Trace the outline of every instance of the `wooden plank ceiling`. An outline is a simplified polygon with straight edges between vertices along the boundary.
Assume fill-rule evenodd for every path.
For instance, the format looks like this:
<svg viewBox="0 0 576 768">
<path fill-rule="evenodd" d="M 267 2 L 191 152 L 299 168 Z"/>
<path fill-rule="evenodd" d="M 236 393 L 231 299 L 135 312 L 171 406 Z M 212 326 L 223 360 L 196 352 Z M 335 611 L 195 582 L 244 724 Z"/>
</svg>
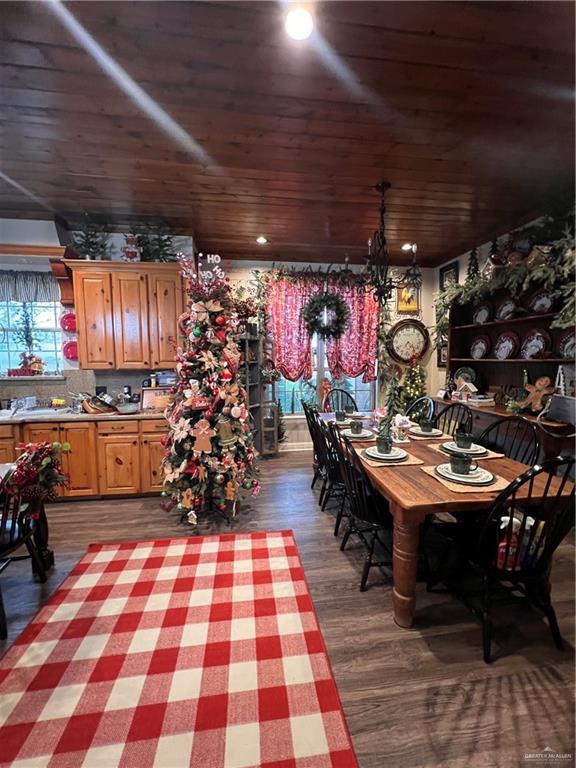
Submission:
<svg viewBox="0 0 576 768">
<path fill-rule="evenodd" d="M 393 261 L 402 264 L 401 243 L 417 241 L 421 263 L 432 266 L 533 218 L 573 185 L 574 81 L 574 5 L 570 2 L 333 2 L 316 4 L 317 25 L 333 65 L 311 40 L 296 44 L 285 35 L 279 3 L 184 3 L 150 2 L 70 3 L 65 6 L 122 68 L 207 152 L 213 162 L 205 165 L 171 138 L 120 89 L 43 3 L 1 3 L 0 169 L 33 196 L 0 179 L 0 217 L 50 217 L 52 209 L 73 219 L 84 210 L 126 229 L 139 220 L 161 217 L 179 232 L 194 232 L 199 247 L 230 257 L 325 261 L 363 260 L 367 241 L 377 222 L 378 198 L 372 186 L 383 177 L 393 184 L 388 200 L 387 228 Z M 269 245 L 258 248 L 254 239 L 264 233 Z"/>
</svg>

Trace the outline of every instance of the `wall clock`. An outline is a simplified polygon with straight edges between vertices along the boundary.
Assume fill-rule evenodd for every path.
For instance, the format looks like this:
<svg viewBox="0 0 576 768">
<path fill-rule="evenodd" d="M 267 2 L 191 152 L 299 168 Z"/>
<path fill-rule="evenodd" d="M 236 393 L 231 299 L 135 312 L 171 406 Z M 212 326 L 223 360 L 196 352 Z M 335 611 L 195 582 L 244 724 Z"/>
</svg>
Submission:
<svg viewBox="0 0 576 768">
<path fill-rule="evenodd" d="M 387 345 L 390 356 L 397 361 L 401 363 L 408 364 L 415 360 L 420 361 L 428 349 L 430 342 L 430 337 L 428 331 L 425 326 L 421 321 L 414 319 L 404 319 L 395 324 L 389 333 Z"/>
</svg>

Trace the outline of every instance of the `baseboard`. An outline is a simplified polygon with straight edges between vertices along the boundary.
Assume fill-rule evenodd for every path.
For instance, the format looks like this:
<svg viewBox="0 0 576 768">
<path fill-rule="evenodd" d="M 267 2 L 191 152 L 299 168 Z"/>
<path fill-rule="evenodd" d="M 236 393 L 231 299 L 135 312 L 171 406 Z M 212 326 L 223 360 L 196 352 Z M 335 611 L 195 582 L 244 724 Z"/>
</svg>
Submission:
<svg viewBox="0 0 576 768">
<path fill-rule="evenodd" d="M 297 443 L 288 441 L 287 442 L 279 444 L 279 452 L 281 453 L 285 452 L 302 451 L 308 451 L 312 450 L 312 445 L 311 441 Z"/>
</svg>

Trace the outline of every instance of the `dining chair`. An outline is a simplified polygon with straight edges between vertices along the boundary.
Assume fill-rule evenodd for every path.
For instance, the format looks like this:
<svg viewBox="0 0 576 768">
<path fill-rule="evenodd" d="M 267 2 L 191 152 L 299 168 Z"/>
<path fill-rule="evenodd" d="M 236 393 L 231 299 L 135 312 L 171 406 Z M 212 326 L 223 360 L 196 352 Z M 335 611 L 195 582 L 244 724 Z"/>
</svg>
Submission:
<svg viewBox="0 0 576 768">
<path fill-rule="evenodd" d="M 451 403 L 441 410 L 435 418 L 435 426 L 446 434 L 453 435 L 458 430 L 470 433 L 472 428 L 473 414 L 469 407 L 462 403 Z"/>
<path fill-rule="evenodd" d="M 320 463 L 318 446 L 317 445 L 317 436 L 314 427 L 314 422 L 316 411 L 303 401 L 301 401 L 313 447 L 313 477 L 311 487 L 313 489 L 318 479 L 322 474 L 323 468 Z"/>
<path fill-rule="evenodd" d="M 455 586 L 447 585 L 481 619 L 484 662 L 491 663 L 492 620 L 491 611 L 494 594 L 503 590 L 509 593 L 519 592 L 546 615 L 555 646 L 562 651 L 563 643 L 556 615 L 551 600 L 549 576 L 552 559 L 557 548 L 574 525 L 574 485 L 571 480 L 575 459 L 571 457 L 555 457 L 531 468 L 510 483 L 497 497 L 483 516 L 467 527 L 453 526 L 465 555 L 466 569 L 481 578 L 482 584 L 480 590 L 464 590 L 461 585 L 465 582 L 464 571 L 454 577 Z M 480 606 L 475 605 L 469 598 L 481 597 Z M 536 481 L 541 489 L 535 494 Z"/>
<path fill-rule="evenodd" d="M 33 538 L 34 534 L 34 521 L 30 514 L 30 508 L 21 510 L 21 498 L 0 490 L 0 574 L 6 569 L 11 562 L 31 558 L 33 567 L 33 574 L 36 574 L 41 582 L 46 582 L 47 578 L 43 562 L 38 552 Z M 7 637 L 7 620 L 0 587 L 0 639 L 4 641 Z M 28 555 L 14 555 L 13 553 L 24 546 L 28 550 Z"/>
<path fill-rule="evenodd" d="M 351 535 L 358 536 L 366 548 L 366 555 L 360 585 L 360 591 L 365 591 L 370 571 L 374 567 L 392 567 L 392 539 L 393 521 L 387 501 L 373 489 L 362 463 L 349 439 L 333 427 L 332 432 L 336 442 L 339 461 L 346 490 L 346 500 L 348 504 L 348 526 L 341 543 L 340 550 L 344 551 Z M 376 544 L 379 546 L 379 556 L 375 555 Z"/>
<path fill-rule="evenodd" d="M 422 419 L 432 419 L 434 414 L 434 402 L 430 396 L 421 396 L 409 404 L 405 412 L 406 417 L 412 418 L 412 421 L 418 422 Z"/>
<path fill-rule="evenodd" d="M 340 388 L 330 389 L 325 396 L 322 403 L 322 411 L 327 412 L 344 411 L 346 406 L 353 406 L 355 412 L 358 410 L 357 404 L 353 396 L 345 390 Z"/>
<path fill-rule="evenodd" d="M 341 474 L 338 457 L 330 435 L 327 423 L 318 416 L 316 418 L 316 428 L 318 432 L 322 464 L 324 468 L 323 479 L 323 483 L 320 495 L 319 503 L 324 512 L 330 499 L 338 499 L 340 502 L 340 509 L 344 503 L 345 489 Z"/>
<path fill-rule="evenodd" d="M 538 458 L 540 447 L 536 426 L 526 419 L 518 416 L 508 416 L 494 422 L 483 431 L 477 439 L 478 443 L 486 448 L 502 453 L 507 457 L 530 466 L 534 465 Z"/>
</svg>

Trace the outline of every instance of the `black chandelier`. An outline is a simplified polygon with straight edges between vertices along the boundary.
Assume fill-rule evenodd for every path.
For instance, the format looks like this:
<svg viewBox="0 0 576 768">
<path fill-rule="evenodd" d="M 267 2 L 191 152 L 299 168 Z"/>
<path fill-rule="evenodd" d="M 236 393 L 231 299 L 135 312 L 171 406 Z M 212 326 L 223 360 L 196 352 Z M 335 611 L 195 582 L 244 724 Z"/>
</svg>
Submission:
<svg viewBox="0 0 576 768">
<path fill-rule="evenodd" d="M 385 231 L 385 195 L 392 184 L 387 181 L 381 181 L 374 187 L 381 196 L 381 201 L 379 210 L 380 216 L 380 225 L 368 242 L 367 272 L 372 286 L 374 298 L 382 306 L 386 304 L 397 288 L 409 287 L 420 288 L 422 283 L 422 277 L 420 269 L 416 261 L 416 244 L 408 244 L 413 256 L 411 265 L 404 274 L 398 277 L 393 276 L 390 272 L 390 260 Z"/>
</svg>

